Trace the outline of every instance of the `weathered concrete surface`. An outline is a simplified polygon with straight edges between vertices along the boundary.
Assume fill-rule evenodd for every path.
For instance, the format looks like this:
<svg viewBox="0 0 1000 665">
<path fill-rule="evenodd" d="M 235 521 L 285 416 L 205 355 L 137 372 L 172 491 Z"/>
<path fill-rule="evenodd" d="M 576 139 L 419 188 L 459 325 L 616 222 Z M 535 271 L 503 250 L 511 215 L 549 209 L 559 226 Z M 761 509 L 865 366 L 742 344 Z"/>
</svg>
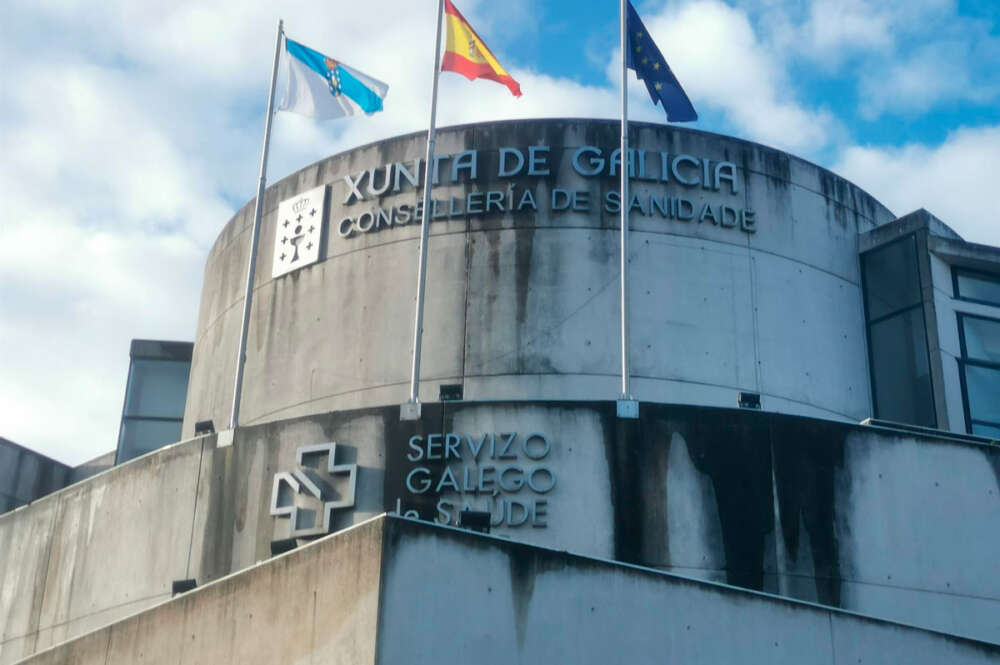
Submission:
<svg viewBox="0 0 1000 665">
<path fill-rule="evenodd" d="M 276 533 L 276 519 L 268 513 L 274 473 L 296 469 L 296 450 L 302 446 L 331 442 L 338 443 L 338 463 L 358 464 L 357 488 L 354 509 L 342 511 L 335 515 L 334 529 L 340 529 L 384 512 L 383 503 L 383 480 L 385 465 L 385 422 L 390 417 L 379 409 L 353 412 L 333 413 L 239 429 L 233 446 L 219 449 L 208 447 L 202 458 L 197 503 L 193 518 L 191 554 L 186 576 L 204 583 L 252 565 L 271 556 L 270 544 Z"/>
<path fill-rule="evenodd" d="M 217 449 L 215 436 L 202 437 L 164 448 L 79 483 L 0 518 L 0 663 L 8 663 L 169 598 L 172 581 L 192 578 L 203 584 L 272 557 L 270 546 L 276 527 L 269 508 L 274 473 L 296 469 L 295 454 L 300 446 L 332 441 L 338 442 L 338 462 L 359 465 L 355 508 L 336 514 L 334 529 L 343 528 L 383 512 L 384 429 L 386 420 L 397 422 L 399 414 L 365 411 L 334 414 L 240 429 L 233 446 Z"/>
<path fill-rule="evenodd" d="M 648 566 L 1000 643 L 1000 589 L 993 574 L 1000 552 L 1000 504 L 1000 448 L 825 421 L 751 411 L 642 404 L 640 421 L 626 424 L 615 417 L 612 403 L 480 404 L 459 403 L 428 409 L 423 423 L 399 425 L 386 449 L 398 451 L 387 458 L 385 489 L 386 509 L 416 510 L 424 520 L 442 519 L 441 505 L 455 525 L 457 505 L 492 511 L 495 533 L 516 540 Z M 459 485 L 491 467 L 532 467 L 531 460 L 466 455 L 449 463 L 407 459 L 409 437 L 436 432 L 464 432 L 475 440 L 484 432 L 543 432 L 553 444 L 545 462 L 558 480 L 552 492 L 502 492 L 492 500 L 546 501 L 546 527 L 504 525 L 489 495 L 443 485 L 416 494 L 406 486 L 407 474 L 422 466 L 437 480 L 449 466 Z"/>
<path fill-rule="evenodd" d="M 921 665 L 997 663 L 1000 647 L 716 585 L 445 529 L 434 529 L 419 523 L 396 520 L 388 523 L 378 633 L 378 664 L 406 665 L 476 662 L 484 665 L 518 663 L 634 663 L 657 662 L 721 665 L 750 661 L 784 665 L 855 665 L 859 663 L 903 663 Z"/>
<path fill-rule="evenodd" d="M 163 449 L 51 495 L 19 511 L 0 517 L 0 557 L 6 558 L 0 568 L 0 618 L 3 622 L 0 662 L 7 663 L 140 610 L 169 597 L 172 580 L 184 579 L 189 555 L 200 459 L 204 440 L 198 439 Z"/>
<path fill-rule="evenodd" d="M 383 522 L 374 520 L 152 608 L 22 661 L 34 665 L 167 665 L 216 665 L 220 663 L 284 663 L 295 665 L 314 663 L 354 665 L 375 662 L 375 634 L 379 601 L 379 582 L 383 543 Z"/>
<path fill-rule="evenodd" d="M 890 212 L 858 188 L 819 167 L 776 150 L 732 138 L 672 127 L 634 123 L 636 145 L 658 159 L 661 152 L 735 164 L 736 187 L 682 186 L 674 176 L 666 183 L 636 174 L 632 190 L 641 198 L 684 195 L 699 212 L 705 204 L 753 210 L 758 223 L 755 234 L 709 222 L 669 220 L 644 202 L 632 211 L 633 391 L 642 400 L 734 406 L 739 391 L 761 392 L 765 408 L 787 413 L 857 421 L 871 414 L 857 255 L 858 235 L 892 219 Z M 432 222 L 421 387 L 423 401 L 434 401 L 441 383 L 463 383 L 467 399 L 613 399 L 617 393 L 618 221 L 601 203 L 618 186 L 612 175 L 586 177 L 572 167 L 580 146 L 598 146 L 608 156 L 618 141 L 616 122 L 590 120 L 539 120 L 480 124 L 440 130 L 438 152 L 478 151 L 478 178 L 453 177 L 450 159 L 443 162 L 436 200 L 495 191 L 512 197 L 505 210 L 438 218 Z M 424 153 L 424 135 L 412 133 L 327 158 L 276 183 L 266 193 L 252 321 L 250 327 L 241 418 L 249 424 L 335 410 L 401 403 L 407 395 L 419 224 L 412 222 L 344 239 L 337 231 L 345 218 L 417 202 L 419 189 L 405 183 L 373 196 L 362 183 L 363 201 L 351 200 L 345 179 L 399 162 L 412 166 Z M 187 437 L 197 420 L 227 421 L 249 238 L 252 201 L 225 226 L 207 261 L 184 427 Z M 272 256 L 278 202 L 324 183 L 330 197 L 319 263 L 272 281 L 267 257 Z M 498 176 L 500 149 L 548 146 L 546 175 Z M 588 211 L 551 205 L 559 190 L 582 193 L 592 203 Z M 537 209 L 519 203 L 524 191 L 532 192 Z"/>
<path fill-rule="evenodd" d="M 684 662 L 725 665 L 752 657 L 778 665 L 851 665 L 873 663 L 974 665 L 997 662 L 1000 646 L 983 643 L 705 582 L 391 517 L 382 516 L 21 661 L 25 665 L 66 665 L 266 663 L 377 663 L 381 664 L 544 663 Z"/>
<path fill-rule="evenodd" d="M 239 429 L 233 446 L 217 448 L 215 436 L 184 442 L 109 471 L 0 518 L 0 662 L 6 663 L 164 600 L 173 580 L 194 578 L 202 585 L 271 557 L 271 544 L 287 520 L 268 514 L 274 473 L 295 469 L 298 447 L 336 441 L 338 463 L 358 464 L 356 507 L 335 512 L 334 528 L 341 528 L 388 510 L 415 511 L 425 520 L 440 519 L 440 501 L 450 502 L 446 517 L 454 523 L 462 506 L 488 509 L 495 520 L 498 502 L 544 503 L 544 525 L 499 523 L 493 533 L 511 540 L 641 565 L 850 610 L 1000 644 L 1000 585 L 995 576 L 1000 546 L 1000 447 L 757 411 L 642 403 L 639 421 L 618 421 L 612 403 L 578 402 L 425 404 L 423 421 L 400 422 L 396 406 L 306 416 Z M 525 487 L 493 493 L 461 488 L 481 472 L 494 477 L 508 465 L 527 473 L 544 466 L 554 475 L 551 490 L 537 492 Z M 459 458 L 414 461 L 410 438 L 438 432 L 462 434 Z M 470 456 L 468 437 L 518 431 L 511 459 L 498 448 Z M 442 485 L 417 494 L 407 489 L 407 477 L 420 465 L 436 480 L 450 468 L 457 486 Z M 541 461 L 526 457 L 520 443 L 535 431 L 547 436 L 552 448 Z"/>
</svg>

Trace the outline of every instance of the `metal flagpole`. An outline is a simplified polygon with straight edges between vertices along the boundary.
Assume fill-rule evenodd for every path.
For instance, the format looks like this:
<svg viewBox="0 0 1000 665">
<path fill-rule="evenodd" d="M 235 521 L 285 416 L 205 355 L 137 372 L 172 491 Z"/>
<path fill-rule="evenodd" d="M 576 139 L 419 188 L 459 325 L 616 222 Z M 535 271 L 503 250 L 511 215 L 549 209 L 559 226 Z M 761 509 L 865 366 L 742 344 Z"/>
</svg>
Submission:
<svg viewBox="0 0 1000 665">
<path fill-rule="evenodd" d="M 279 19 L 272 73 L 270 84 L 258 186 L 252 231 L 250 242 L 250 253 L 245 293 L 239 349 L 237 357 L 237 363 L 233 402 L 229 429 L 234 429 L 238 426 L 248 329 L 252 301 L 254 276 L 266 180 L 266 173 L 272 120 L 274 112 L 273 105 L 283 32 L 283 21 Z"/>
<path fill-rule="evenodd" d="M 621 393 L 617 405 L 617 413 L 620 418 L 638 418 L 638 404 L 632 398 L 630 388 L 629 342 L 629 283 L 628 279 L 629 233 L 629 205 L 628 134 L 628 116 L 627 61 L 628 57 L 627 12 L 627 0 L 620 0 L 621 82 L 621 134 L 620 157 L 620 208 L 621 212 L 620 235 L 620 315 L 621 337 Z"/>
<path fill-rule="evenodd" d="M 437 28 L 433 64 L 433 72 L 432 95 L 424 174 L 423 205 L 417 287 L 410 387 L 409 400 L 401 406 L 400 417 L 403 421 L 420 419 L 419 385 L 424 301 L 425 297 L 427 250 L 429 231 L 433 211 L 431 197 L 435 139 L 436 111 L 438 92 L 439 66 L 444 0 L 438 0 Z"/>
</svg>

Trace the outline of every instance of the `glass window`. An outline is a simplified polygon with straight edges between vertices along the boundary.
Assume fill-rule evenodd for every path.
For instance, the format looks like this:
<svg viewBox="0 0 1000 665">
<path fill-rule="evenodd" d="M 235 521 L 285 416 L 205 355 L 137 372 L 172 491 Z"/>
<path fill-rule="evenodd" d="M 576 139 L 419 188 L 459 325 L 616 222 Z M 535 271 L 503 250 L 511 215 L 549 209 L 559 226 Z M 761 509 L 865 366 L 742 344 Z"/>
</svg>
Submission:
<svg viewBox="0 0 1000 665">
<path fill-rule="evenodd" d="M 1000 425 L 994 426 L 974 423 L 972 427 L 972 433 L 977 435 L 1000 440 Z"/>
<path fill-rule="evenodd" d="M 955 281 L 956 297 L 971 300 L 1000 305 L 1000 276 L 986 274 L 955 268 Z"/>
<path fill-rule="evenodd" d="M 918 304 L 921 300 L 917 260 L 916 242 L 912 235 L 865 253 L 862 257 L 869 320 L 875 320 L 903 309 Z"/>
<path fill-rule="evenodd" d="M 184 411 L 190 367 L 190 361 L 177 361 L 142 359 L 135 359 L 132 363 L 124 411 L 125 416 L 165 417 L 172 418 L 182 417 Z"/>
<path fill-rule="evenodd" d="M 120 463 L 180 440 L 193 347 L 192 343 L 151 340 L 132 340 L 130 351 L 130 364 L 117 450 L 116 463 Z"/>
<path fill-rule="evenodd" d="M 921 290 L 916 237 L 908 235 L 863 254 L 861 259 L 871 367 L 874 415 L 881 419 L 935 428 L 937 423 L 934 403 Z"/>
<path fill-rule="evenodd" d="M 914 308 L 870 325 L 870 337 L 874 395 L 878 418 L 899 422 L 932 427 L 936 426 L 923 315 L 923 308 Z"/>
<path fill-rule="evenodd" d="M 966 365 L 965 371 L 966 377 L 966 386 L 970 415 L 972 420 L 1000 424 L 1000 368 L 994 368 L 975 365 Z"/>
<path fill-rule="evenodd" d="M 964 316 L 962 321 L 964 336 L 964 358 L 1000 364 L 1000 320 L 994 320 L 976 317 Z"/>
<path fill-rule="evenodd" d="M 122 423 L 119 443 L 118 464 L 134 458 L 168 444 L 174 443 L 180 440 L 182 422 L 178 420 L 151 420 L 131 418 L 126 418 Z"/>
<path fill-rule="evenodd" d="M 1000 320 L 964 314 L 959 314 L 959 328 L 961 335 L 962 358 L 959 364 L 963 383 L 963 396 L 967 417 L 967 432 L 998 438 L 1000 434 Z"/>
</svg>

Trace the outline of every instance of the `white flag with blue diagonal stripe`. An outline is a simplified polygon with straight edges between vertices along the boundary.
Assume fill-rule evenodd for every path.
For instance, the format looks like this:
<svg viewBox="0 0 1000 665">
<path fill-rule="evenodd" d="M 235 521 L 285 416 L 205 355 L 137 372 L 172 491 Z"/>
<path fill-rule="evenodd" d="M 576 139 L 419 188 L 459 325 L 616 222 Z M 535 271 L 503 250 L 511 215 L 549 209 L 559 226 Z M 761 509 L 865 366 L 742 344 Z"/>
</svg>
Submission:
<svg viewBox="0 0 1000 665">
<path fill-rule="evenodd" d="M 285 41 L 288 69 L 288 79 L 286 93 L 280 109 L 320 119 L 330 119 L 363 113 L 370 115 L 383 109 L 382 103 L 389 87 L 384 83 L 286 37 Z"/>
</svg>

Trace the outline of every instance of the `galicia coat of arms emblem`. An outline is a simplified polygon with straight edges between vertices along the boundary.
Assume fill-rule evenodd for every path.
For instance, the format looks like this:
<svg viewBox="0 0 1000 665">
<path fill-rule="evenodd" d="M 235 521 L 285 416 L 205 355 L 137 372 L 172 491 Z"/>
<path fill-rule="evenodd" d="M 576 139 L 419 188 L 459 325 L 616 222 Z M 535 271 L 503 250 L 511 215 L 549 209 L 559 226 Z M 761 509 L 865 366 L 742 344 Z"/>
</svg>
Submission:
<svg viewBox="0 0 1000 665">
<path fill-rule="evenodd" d="M 272 278 L 278 277 L 318 261 L 323 231 L 323 223 L 326 200 L 326 185 L 302 193 L 295 197 L 279 203 L 275 232 L 274 255 L 272 267 Z"/>
</svg>

